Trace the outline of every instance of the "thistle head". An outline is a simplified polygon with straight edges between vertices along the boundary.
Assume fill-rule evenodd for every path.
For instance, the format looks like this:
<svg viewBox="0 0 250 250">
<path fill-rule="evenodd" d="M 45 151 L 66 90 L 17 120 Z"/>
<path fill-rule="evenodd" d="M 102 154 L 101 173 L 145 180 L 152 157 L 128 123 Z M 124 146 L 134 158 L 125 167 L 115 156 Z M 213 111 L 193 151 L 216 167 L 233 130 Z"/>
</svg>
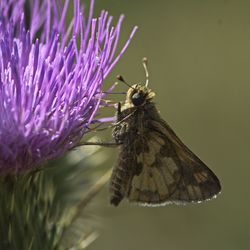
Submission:
<svg viewBox="0 0 250 250">
<path fill-rule="evenodd" d="M 80 4 L 80 0 L 74 0 L 74 16 L 69 25 L 66 25 L 66 15 L 70 1 L 66 0 L 63 6 L 60 0 L 52 1 L 41 1 L 37 0 L 29 1 L 30 13 L 30 24 L 25 24 L 24 0 L 15 1 L 3 0 L 0 4 L 0 172 L 17 172 L 36 167 L 48 160 L 59 157 L 77 145 L 96 115 L 101 102 L 103 81 L 123 54 L 135 32 L 135 28 L 121 51 L 117 55 L 116 51 L 123 17 L 122 15 L 115 26 L 111 25 L 112 18 L 106 11 L 102 11 L 98 18 L 93 18 L 93 11 L 94 1 L 91 1 L 89 13 L 87 17 L 83 8 Z"/>
</svg>

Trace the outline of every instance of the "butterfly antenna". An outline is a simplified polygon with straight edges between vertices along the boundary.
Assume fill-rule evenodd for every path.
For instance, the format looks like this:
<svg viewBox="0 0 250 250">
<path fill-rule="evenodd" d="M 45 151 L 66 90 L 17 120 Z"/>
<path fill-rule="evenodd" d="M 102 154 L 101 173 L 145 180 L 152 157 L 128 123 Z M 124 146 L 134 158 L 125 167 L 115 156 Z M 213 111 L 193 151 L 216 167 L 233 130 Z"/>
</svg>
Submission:
<svg viewBox="0 0 250 250">
<path fill-rule="evenodd" d="M 142 60 L 142 62 L 145 72 L 146 77 L 146 81 L 145 86 L 148 87 L 149 80 L 148 65 L 148 60 L 145 56 Z"/>
<path fill-rule="evenodd" d="M 128 86 L 129 87 L 133 89 L 134 89 L 131 85 L 127 83 L 121 75 L 119 75 L 115 78 L 118 78 L 116 79 L 122 82 Z"/>
</svg>

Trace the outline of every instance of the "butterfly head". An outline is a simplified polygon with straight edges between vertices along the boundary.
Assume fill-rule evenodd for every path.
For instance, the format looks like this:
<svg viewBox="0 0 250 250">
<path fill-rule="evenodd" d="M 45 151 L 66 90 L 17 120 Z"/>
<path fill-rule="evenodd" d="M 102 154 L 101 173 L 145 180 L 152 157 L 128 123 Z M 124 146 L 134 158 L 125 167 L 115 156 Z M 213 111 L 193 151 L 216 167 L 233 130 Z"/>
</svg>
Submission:
<svg viewBox="0 0 250 250">
<path fill-rule="evenodd" d="M 155 93 L 150 89 L 144 85 L 139 84 L 135 84 L 130 88 L 129 89 L 127 93 L 126 102 L 130 106 L 139 107 L 137 106 L 142 106 L 151 101 L 155 95 Z"/>
<path fill-rule="evenodd" d="M 149 79 L 149 75 L 147 65 L 147 58 L 143 58 L 142 61 L 143 66 L 145 71 L 146 79 L 146 80 L 145 84 L 136 84 L 131 86 L 131 85 L 127 83 L 121 75 L 119 75 L 118 74 L 117 79 L 129 86 L 129 90 L 128 90 L 126 99 L 125 103 L 125 107 L 127 108 L 134 107 L 139 107 L 144 105 L 147 103 L 151 102 L 151 101 L 155 95 L 155 94 L 152 90 L 148 88 Z"/>
</svg>

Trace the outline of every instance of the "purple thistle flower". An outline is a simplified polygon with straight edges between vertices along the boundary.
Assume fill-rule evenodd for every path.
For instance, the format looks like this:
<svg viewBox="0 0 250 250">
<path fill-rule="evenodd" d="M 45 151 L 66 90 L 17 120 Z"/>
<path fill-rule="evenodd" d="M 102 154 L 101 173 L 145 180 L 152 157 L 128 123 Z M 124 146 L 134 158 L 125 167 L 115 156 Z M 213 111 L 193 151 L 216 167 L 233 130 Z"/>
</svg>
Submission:
<svg viewBox="0 0 250 250">
<path fill-rule="evenodd" d="M 80 5 L 80 0 L 74 0 L 74 18 L 67 27 L 65 23 L 66 14 L 68 10 L 69 0 L 62 5 L 60 0 L 47 0 L 42 1 L 36 0 L 30 1 L 30 23 L 28 28 L 25 27 L 24 16 L 24 0 L 1 0 L 0 7 L 0 172 L 19 171 L 29 169 L 43 163 L 47 160 L 61 156 L 68 150 L 75 147 L 85 132 L 87 127 L 92 121 L 100 105 L 102 84 L 103 80 L 110 72 L 122 55 L 127 47 L 135 32 L 135 27 L 120 53 L 116 56 L 116 50 L 119 38 L 121 26 L 124 17 L 122 15 L 114 28 L 111 24 L 112 18 L 106 11 L 102 11 L 98 19 L 93 19 L 93 10 L 94 0 L 91 1 L 88 19 L 85 18 L 84 10 Z"/>
</svg>

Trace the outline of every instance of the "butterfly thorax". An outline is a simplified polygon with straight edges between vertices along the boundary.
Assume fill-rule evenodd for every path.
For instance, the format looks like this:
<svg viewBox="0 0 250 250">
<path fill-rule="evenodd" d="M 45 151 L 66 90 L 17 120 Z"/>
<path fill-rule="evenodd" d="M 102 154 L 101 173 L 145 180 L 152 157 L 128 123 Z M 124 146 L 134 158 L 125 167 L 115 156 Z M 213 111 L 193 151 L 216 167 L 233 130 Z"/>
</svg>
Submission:
<svg viewBox="0 0 250 250">
<path fill-rule="evenodd" d="M 144 132 L 146 126 L 147 120 L 149 120 L 151 115 L 157 115 L 158 113 L 152 100 L 155 94 L 152 90 L 143 85 L 139 84 L 135 84 L 128 90 L 125 103 L 117 113 L 117 124 L 113 132 L 113 135 L 116 141 L 124 143 L 124 140 L 131 140 L 131 137 L 135 137 Z"/>
</svg>

